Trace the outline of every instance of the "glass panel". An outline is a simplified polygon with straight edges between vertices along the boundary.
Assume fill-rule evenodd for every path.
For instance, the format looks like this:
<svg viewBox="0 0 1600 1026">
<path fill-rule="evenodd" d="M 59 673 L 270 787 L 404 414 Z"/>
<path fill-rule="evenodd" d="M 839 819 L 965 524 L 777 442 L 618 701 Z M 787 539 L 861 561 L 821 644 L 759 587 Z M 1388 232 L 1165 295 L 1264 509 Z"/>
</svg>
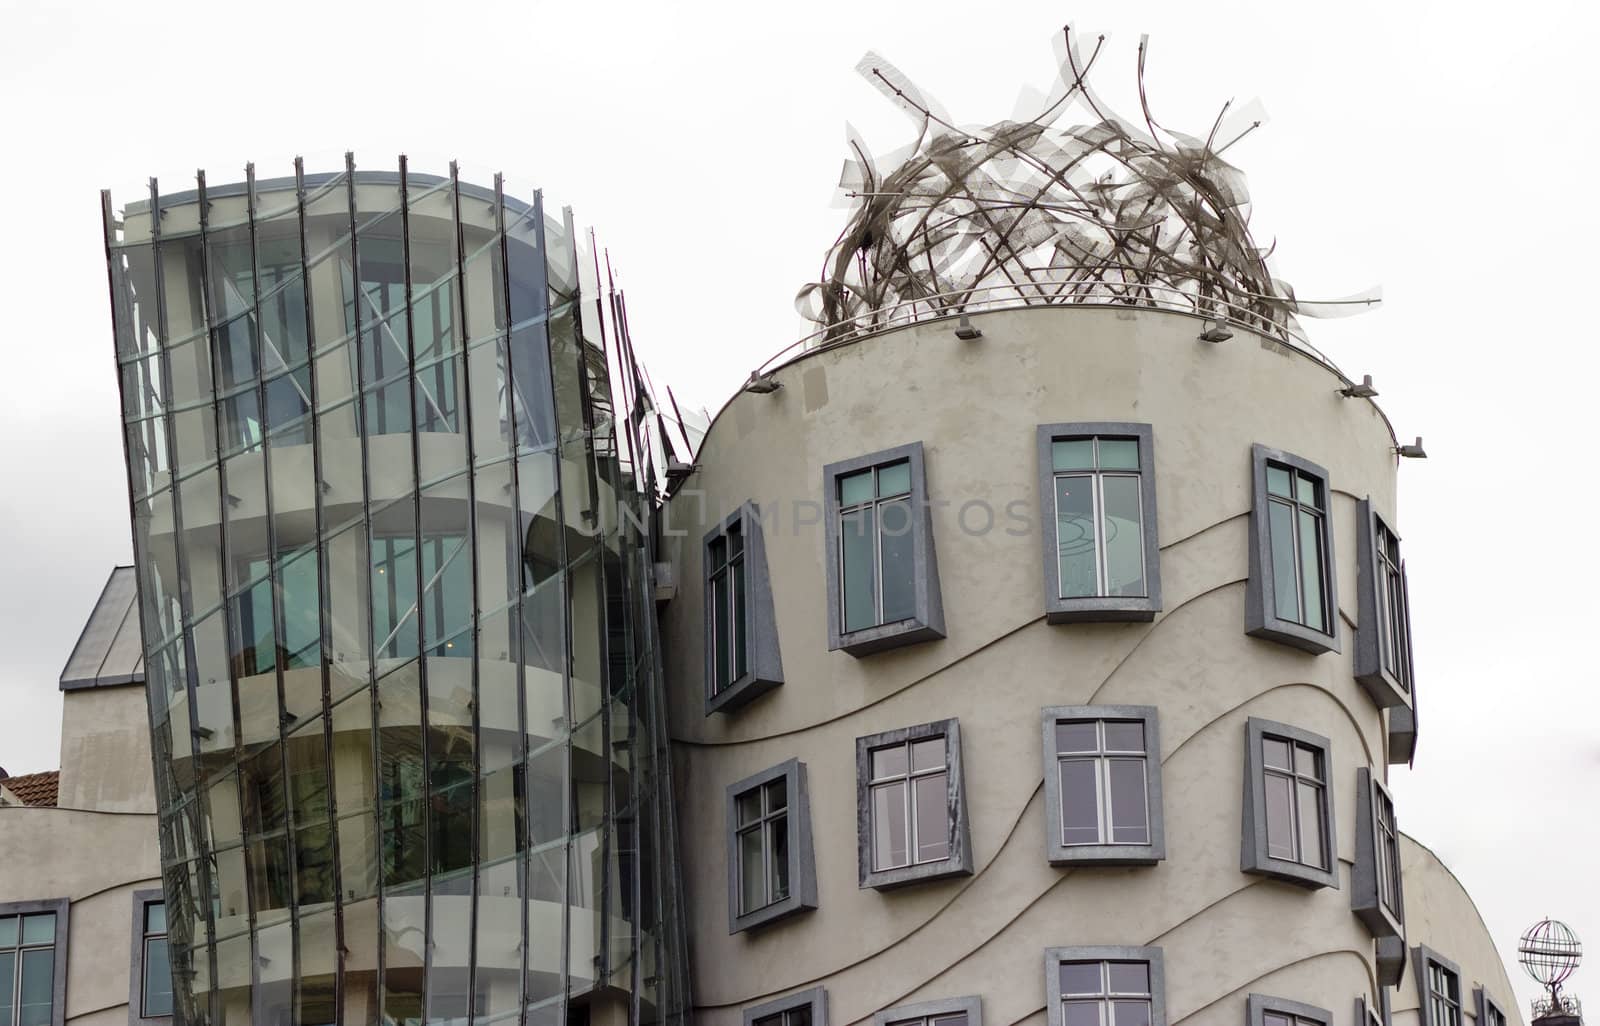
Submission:
<svg viewBox="0 0 1600 1026">
<path fill-rule="evenodd" d="M 880 498 L 908 494 L 911 489 L 910 461 L 903 461 L 879 468 L 877 493 Z"/>
<path fill-rule="evenodd" d="M 1293 833 L 1293 805 L 1292 782 L 1287 778 L 1273 774 L 1267 774 L 1265 780 L 1267 840 L 1268 855 L 1274 858 L 1295 860 L 1295 847 Z"/>
<path fill-rule="evenodd" d="M 849 632 L 872 626 L 879 622 L 874 602 L 875 554 L 875 540 L 874 509 L 868 507 L 841 516 L 840 537 L 842 563 L 843 615 L 844 631 Z"/>
<path fill-rule="evenodd" d="M 916 597 L 915 584 L 916 562 L 911 502 L 908 498 L 880 504 L 881 530 L 883 623 L 892 623 L 916 616 Z"/>
<path fill-rule="evenodd" d="M 1117 1001 L 1112 1004 L 1114 1026 L 1151 1026 L 1151 1004 L 1147 1001 Z"/>
<path fill-rule="evenodd" d="M 21 964 L 17 1014 L 18 1026 L 50 1026 L 52 1019 L 53 979 L 55 951 L 51 948 L 24 950 L 20 953 Z"/>
<path fill-rule="evenodd" d="M 785 808 L 787 804 L 786 795 L 786 780 L 780 779 L 769 783 L 765 786 L 766 802 L 766 811 L 770 813 Z"/>
<path fill-rule="evenodd" d="M 164 936 L 149 939 L 145 944 L 143 990 L 143 1017 L 154 1017 L 171 1015 L 173 1010 L 172 979 L 167 940 Z"/>
<path fill-rule="evenodd" d="M 1303 744 L 1296 744 L 1295 749 L 1295 771 L 1302 776 L 1322 780 L 1322 754 L 1320 750 Z"/>
<path fill-rule="evenodd" d="M 0 948 L 16 947 L 19 934 L 19 923 L 16 916 L 0 917 Z"/>
<path fill-rule="evenodd" d="M 951 826 L 951 813 L 948 805 L 947 778 L 944 771 L 914 780 L 916 790 L 917 844 L 916 861 L 921 862 L 942 860 L 948 857 Z"/>
<path fill-rule="evenodd" d="M 1107 721 L 1105 725 L 1106 747 L 1108 751 L 1135 752 L 1145 752 L 1145 744 L 1143 723 L 1139 721 Z"/>
<path fill-rule="evenodd" d="M 913 771 L 941 768 L 945 765 L 945 738 L 942 736 L 913 742 L 911 746 L 911 767 Z"/>
<path fill-rule="evenodd" d="M 870 500 L 874 497 L 872 470 L 866 470 L 837 478 L 840 505 L 846 507 Z"/>
<path fill-rule="evenodd" d="M 746 606 L 746 582 L 744 561 L 740 560 L 734 564 L 730 571 L 734 594 L 732 623 L 733 657 L 732 675 L 734 679 L 741 678 L 747 673 L 747 651 L 748 647 L 746 626 L 749 622 Z"/>
<path fill-rule="evenodd" d="M 1099 843 L 1100 837 L 1096 774 L 1098 762 L 1090 759 L 1061 760 L 1060 771 L 1062 818 L 1062 843 L 1067 845 Z"/>
<path fill-rule="evenodd" d="M 761 811 L 760 792 L 753 789 L 738 796 L 736 800 L 738 819 L 740 825 L 751 823 L 760 817 Z"/>
<path fill-rule="evenodd" d="M 729 598 L 729 573 L 725 571 L 718 574 L 712 583 L 714 671 L 713 694 L 727 687 L 731 681 L 730 670 L 731 640 L 729 636 L 730 605 Z"/>
<path fill-rule="evenodd" d="M 16 977 L 16 951 L 0 951 L 0 1026 L 8 1026 L 13 1020 L 13 982 Z"/>
<path fill-rule="evenodd" d="M 1149 835 L 1145 771 L 1145 761 L 1141 759 L 1116 759 L 1109 762 L 1111 843 L 1142 844 L 1149 843 Z"/>
<path fill-rule="evenodd" d="M 872 813 L 874 844 L 873 869 L 888 869 L 908 865 L 908 840 L 906 830 L 906 782 L 891 783 L 872 788 Z"/>
<path fill-rule="evenodd" d="M 772 901 L 784 900 L 789 894 L 789 871 L 788 816 L 779 816 L 772 821 L 769 826 L 771 842 Z"/>
<path fill-rule="evenodd" d="M 22 945 L 43 944 L 53 944 L 55 937 L 55 912 L 41 914 L 27 915 L 22 918 L 21 941 Z"/>
<path fill-rule="evenodd" d="M 1052 443 L 1052 451 L 1053 469 L 1058 471 L 1065 470 L 1093 469 L 1093 440 L 1088 438 L 1068 440 L 1057 440 Z"/>
<path fill-rule="evenodd" d="M 882 779 L 888 777 L 903 775 L 907 772 L 907 751 L 905 745 L 898 744 L 873 750 L 871 754 L 872 774 L 873 779 Z"/>
<path fill-rule="evenodd" d="M 1327 869 L 1327 864 L 1323 838 L 1321 800 L 1322 789 L 1315 785 L 1302 782 L 1298 786 L 1298 799 L 1302 849 L 1301 861 L 1305 864 Z"/>
<path fill-rule="evenodd" d="M 1305 595 L 1305 625 L 1318 630 L 1326 630 L 1321 567 L 1322 525 L 1321 519 L 1303 509 L 1299 514 L 1299 542 L 1301 574 Z"/>
<path fill-rule="evenodd" d="M 1294 534 L 1294 515 L 1292 507 L 1278 502 L 1270 502 L 1268 507 L 1269 521 L 1269 540 L 1271 555 L 1275 613 L 1279 618 L 1295 622 L 1301 621 L 1296 570 L 1297 557 Z"/>
<path fill-rule="evenodd" d="M 1265 1012 L 1263 1016 L 1263 1026 L 1290 1026 L 1291 1022 L 1291 1018 L 1282 1014 L 1271 1012 Z"/>
<path fill-rule="evenodd" d="M 1288 770 L 1293 769 L 1290 759 L 1291 746 L 1286 740 L 1270 737 L 1264 737 L 1262 741 L 1264 763 L 1267 767 Z"/>
<path fill-rule="evenodd" d="M 1292 498 L 1291 475 L 1287 469 L 1277 465 L 1269 463 L 1266 468 L 1266 480 L 1269 494 Z"/>
<path fill-rule="evenodd" d="M 1106 565 L 1106 591 L 1109 596 L 1141 596 L 1146 595 L 1140 478 L 1124 476 L 1104 476 L 1102 480 Z"/>
<path fill-rule="evenodd" d="M 1303 473 L 1296 473 L 1296 497 L 1299 502 L 1321 508 L 1319 497 L 1319 482 L 1314 478 Z"/>
<path fill-rule="evenodd" d="M 1110 993 L 1121 994 L 1150 994 L 1150 988 L 1148 964 L 1141 962 L 1110 962 L 1108 968 Z"/>
<path fill-rule="evenodd" d="M 1100 1019 L 1101 1001 L 1069 1001 L 1064 1003 L 1064 1026 L 1101 1026 Z"/>
<path fill-rule="evenodd" d="M 1098 590 L 1093 488 L 1093 478 L 1088 476 L 1055 478 L 1056 510 L 1056 542 L 1058 554 L 1061 598 L 1098 595 Z"/>
<path fill-rule="evenodd" d="M 1101 962 L 1063 962 L 1060 966 L 1060 988 L 1062 994 L 1102 994 Z"/>
<path fill-rule="evenodd" d="M 1134 439 L 1113 439 L 1101 438 L 1098 443 L 1098 457 L 1100 470 L 1139 470 L 1138 440 Z"/>
<path fill-rule="evenodd" d="M 739 835 L 740 908 L 741 913 L 752 911 L 767 905 L 765 870 L 766 858 L 763 846 L 763 829 L 752 828 Z"/>
<path fill-rule="evenodd" d="M 1098 750 L 1097 728 L 1095 721 L 1058 721 L 1056 725 L 1056 744 L 1058 753 L 1093 752 Z"/>
</svg>

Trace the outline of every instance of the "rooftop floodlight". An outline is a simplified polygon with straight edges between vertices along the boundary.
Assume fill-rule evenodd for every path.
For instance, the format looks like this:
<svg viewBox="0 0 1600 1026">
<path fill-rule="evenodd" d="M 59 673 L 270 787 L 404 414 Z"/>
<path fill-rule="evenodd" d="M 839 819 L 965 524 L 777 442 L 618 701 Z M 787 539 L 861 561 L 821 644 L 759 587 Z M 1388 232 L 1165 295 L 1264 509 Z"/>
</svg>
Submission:
<svg viewBox="0 0 1600 1026">
<path fill-rule="evenodd" d="M 959 317 L 958 325 L 955 331 L 955 336 L 959 339 L 965 341 L 972 341 L 982 337 L 982 332 L 972 325 L 967 314 L 963 311 Z"/>
<path fill-rule="evenodd" d="M 1220 343 L 1233 338 L 1233 333 L 1228 327 L 1225 321 L 1219 319 L 1208 323 L 1205 331 L 1200 334 L 1199 339 L 1209 343 Z"/>
<path fill-rule="evenodd" d="M 1411 444 L 1405 444 L 1394 447 L 1393 452 L 1402 457 L 1419 459 L 1428 458 L 1422 443 L 1422 436 L 1417 436 L 1415 442 Z"/>
<path fill-rule="evenodd" d="M 1372 375 L 1363 375 L 1362 381 L 1358 384 L 1353 384 L 1337 391 L 1341 396 L 1349 398 L 1373 398 L 1379 394 L 1373 385 Z"/>
<path fill-rule="evenodd" d="M 770 394 L 782 388 L 782 383 L 778 381 L 772 373 L 763 374 L 758 371 L 753 371 L 749 379 L 744 387 L 744 391 L 756 394 Z"/>
</svg>

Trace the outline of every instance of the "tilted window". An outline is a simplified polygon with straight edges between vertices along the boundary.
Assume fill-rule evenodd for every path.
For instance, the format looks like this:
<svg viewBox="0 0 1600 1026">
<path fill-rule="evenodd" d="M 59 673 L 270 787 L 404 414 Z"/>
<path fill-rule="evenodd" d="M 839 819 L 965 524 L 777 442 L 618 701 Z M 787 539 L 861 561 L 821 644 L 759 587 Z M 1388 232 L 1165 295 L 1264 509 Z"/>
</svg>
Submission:
<svg viewBox="0 0 1600 1026">
<path fill-rule="evenodd" d="M 0 1026 L 62 1026 L 64 1015 L 69 906 L 67 899 L 0 904 Z"/>
<path fill-rule="evenodd" d="M 1476 987 L 1474 992 L 1477 1015 L 1477 1026 L 1507 1026 L 1507 1017 L 1502 1007 L 1491 997 L 1486 988 Z"/>
<path fill-rule="evenodd" d="M 1399 538 L 1377 513 L 1369 499 L 1360 504 L 1360 549 L 1358 555 L 1359 582 L 1357 643 L 1354 661 L 1355 676 L 1381 708 L 1411 705 L 1413 671 L 1410 613 L 1405 565 L 1400 556 Z"/>
<path fill-rule="evenodd" d="M 1048 1002 L 1047 1012 L 1048 1026 L 1166 1026 L 1162 950 L 1156 947 L 1070 947 L 1048 949 L 1045 956 Z"/>
<path fill-rule="evenodd" d="M 817 905 L 815 875 L 805 765 L 793 759 L 728 787 L 729 847 L 729 929 L 733 933 L 771 923 Z"/>
<path fill-rule="evenodd" d="M 982 1026 L 981 1009 L 981 1000 L 977 995 L 957 998 L 936 1000 L 898 1007 L 875 1013 L 873 1019 L 873 1026 Z"/>
<path fill-rule="evenodd" d="M 706 662 L 706 714 L 733 711 L 783 682 L 781 659 L 760 515 L 756 506 L 746 502 L 705 535 L 703 547 L 705 582 Z"/>
<path fill-rule="evenodd" d="M 1251 993 L 1247 999 L 1247 1026 L 1332 1026 L 1332 1015 L 1327 1010 L 1303 1003 L 1256 993 Z"/>
<path fill-rule="evenodd" d="M 1331 749 L 1327 738 L 1283 724 L 1250 717 L 1247 727 L 1246 780 L 1241 869 L 1309 886 L 1338 887 L 1334 847 L 1333 806 L 1330 797 Z"/>
<path fill-rule="evenodd" d="M 880 888 L 972 872 L 970 844 L 961 773 L 959 723 L 951 719 L 857 739 L 858 802 L 860 886 Z"/>
<path fill-rule="evenodd" d="M 829 584 L 830 650 L 841 649 L 858 656 L 891 647 L 945 637 L 921 443 L 912 444 L 825 466 L 827 569 Z"/>
<path fill-rule="evenodd" d="M 1161 607 L 1152 432 L 1147 424 L 1082 423 L 1041 425 L 1037 433 L 1047 619 L 1055 623 L 1083 621 L 1151 620 Z"/>
<path fill-rule="evenodd" d="M 818 987 L 785 996 L 744 1010 L 743 1015 L 743 1026 L 827 1026 L 827 996 L 824 988 Z"/>
<path fill-rule="evenodd" d="M 1414 970 L 1417 980 L 1422 1026 L 1462 1026 L 1461 971 L 1457 964 L 1425 946 L 1418 946 L 1413 949 Z"/>
<path fill-rule="evenodd" d="M 1156 710 L 1150 706 L 1048 707 L 1043 712 L 1047 833 L 1047 857 L 1051 863 L 1153 864 L 1164 858 L 1160 748 Z"/>
<path fill-rule="evenodd" d="M 1380 985 L 1377 989 L 1378 998 L 1374 1001 L 1369 1001 L 1365 996 L 1356 998 L 1356 1023 L 1360 1026 L 1390 1026 L 1391 1018 L 1388 986 Z"/>
<path fill-rule="evenodd" d="M 172 976 L 167 937 L 166 910 L 162 891 L 157 889 L 135 891 L 133 898 L 133 925 L 129 1004 L 129 1026 L 168 1020 L 173 1014 Z"/>
<path fill-rule="evenodd" d="M 1358 817 L 1356 862 L 1352 872 L 1352 909 L 1378 941 L 1379 982 L 1386 987 L 1399 983 L 1405 962 L 1404 933 L 1404 907 L 1398 833 L 1392 798 L 1382 783 L 1367 767 L 1358 769 Z"/>
<path fill-rule="evenodd" d="M 1250 522 L 1250 571 L 1247 592 L 1247 633 L 1317 653 L 1338 650 L 1337 603 L 1329 512 L 1331 507 L 1327 472 L 1315 464 L 1258 444 L 1253 447 L 1254 500 Z"/>
</svg>

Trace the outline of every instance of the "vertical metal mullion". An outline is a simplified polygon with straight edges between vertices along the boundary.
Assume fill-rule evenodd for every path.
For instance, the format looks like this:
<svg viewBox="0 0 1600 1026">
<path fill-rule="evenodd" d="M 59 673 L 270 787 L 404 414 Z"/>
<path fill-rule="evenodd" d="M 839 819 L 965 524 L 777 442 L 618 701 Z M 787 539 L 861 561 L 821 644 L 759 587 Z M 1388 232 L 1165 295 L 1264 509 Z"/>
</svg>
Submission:
<svg viewBox="0 0 1600 1026">
<path fill-rule="evenodd" d="M 1096 596 L 1106 596 L 1108 592 L 1108 578 L 1106 552 L 1107 536 L 1105 521 L 1103 486 L 1104 477 L 1100 471 L 1096 470 L 1089 475 L 1091 490 L 1091 525 L 1095 535 L 1093 549 L 1095 560 L 1096 582 Z"/>
<path fill-rule="evenodd" d="M 345 971 L 344 899 L 336 790 L 332 749 L 330 657 L 332 650 L 331 609 L 328 588 L 329 575 L 323 537 L 326 526 L 320 405 L 315 357 L 316 341 L 307 245 L 303 158 L 295 157 L 294 166 L 298 249 L 305 323 L 313 473 L 314 548 L 317 567 L 320 699 L 323 719 L 324 771 L 326 776 L 329 840 L 333 867 L 335 962 L 334 1026 L 345 1026 L 344 1013 Z"/>
<path fill-rule="evenodd" d="M 907 768 L 904 778 L 905 782 L 904 812 L 907 826 L 907 866 L 918 864 L 919 839 L 915 812 L 915 777 L 912 771 L 911 752 L 911 743 L 908 739 L 904 744 Z"/>
<path fill-rule="evenodd" d="M 1105 733 L 1105 721 L 1096 721 L 1097 749 L 1095 760 L 1097 764 L 1096 785 L 1100 792 L 1096 797 L 1099 814 L 1100 843 L 1112 844 L 1112 825 L 1113 819 L 1111 807 L 1112 795 L 1110 776 L 1110 760 Z"/>
</svg>

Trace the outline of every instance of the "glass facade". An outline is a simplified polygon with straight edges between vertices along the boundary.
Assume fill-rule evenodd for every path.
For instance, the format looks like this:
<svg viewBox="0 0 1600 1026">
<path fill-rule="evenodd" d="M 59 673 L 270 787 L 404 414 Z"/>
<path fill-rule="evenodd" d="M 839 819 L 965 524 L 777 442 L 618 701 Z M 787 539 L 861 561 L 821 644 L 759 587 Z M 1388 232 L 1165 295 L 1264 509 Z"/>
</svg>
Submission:
<svg viewBox="0 0 1600 1026">
<path fill-rule="evenodd" d="M 221 1026 L 538 1023 L 683 1021 L 688 1003 L 659 658 L 650 583 L 655 496 L 628 401 L 637 380 L 613 295 L 586 294 L 572 223 L 491 190 L 412 172 L 399 170 L 295 177 L 195 191 L 131 203 L 119 213 L 103 198 L 160 815 L 167 944 L 177 1022 Z"/>
</svg>

